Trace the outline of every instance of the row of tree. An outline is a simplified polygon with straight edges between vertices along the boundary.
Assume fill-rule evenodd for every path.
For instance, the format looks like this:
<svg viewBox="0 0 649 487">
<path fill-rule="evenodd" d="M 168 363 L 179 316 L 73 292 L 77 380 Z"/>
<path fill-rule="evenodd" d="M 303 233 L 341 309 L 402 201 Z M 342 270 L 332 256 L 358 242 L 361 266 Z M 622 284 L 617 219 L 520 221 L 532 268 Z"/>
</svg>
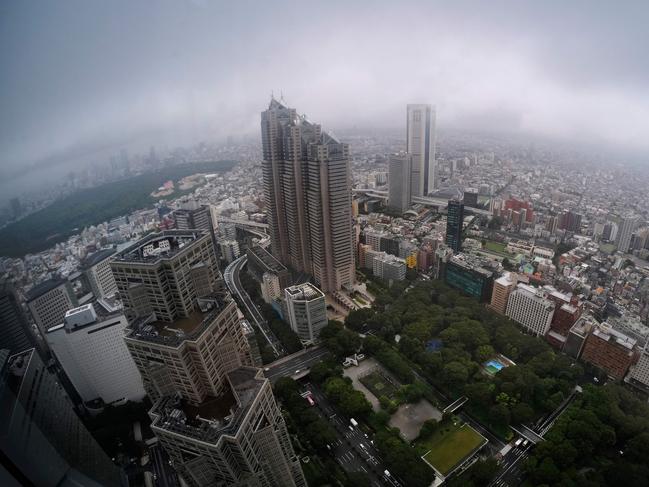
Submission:
<svg viewBox="0 0 649 487">
<path fill-rule="evenodd" d="M 469 396 L 469 408 L 498 434 L 506 436 L 509 424 L 526 423 L 556 408 L 569 393 L 583 372 L 582 368 L 565 356 L 555 353 L 545 342 L 524 334 L 507 319 L 487 310 L 475 300 L 460 294 L 439 281 L 418 282 L 406 292 L 400 291 L 399 298 L 393 298 L 392 288 L 383 292 L 384 303 L 374 309 L 354 311 L 346 318 L 346 325 L 351 329 L 371 331 L 377 336 L 366 337 L 363 347 L 404 382 L 411 382 L 413 366 L 431 383 L 449 397 Z M 518 363 L 502 370 L 493 378 L 484 372 L 483 363 L 497 353 L 502 353 Z M 433 339 L 443 346 L 426 349 Z M 400 338 L 396 346 L 394 338 L 398 333 Z"/>
</svg>

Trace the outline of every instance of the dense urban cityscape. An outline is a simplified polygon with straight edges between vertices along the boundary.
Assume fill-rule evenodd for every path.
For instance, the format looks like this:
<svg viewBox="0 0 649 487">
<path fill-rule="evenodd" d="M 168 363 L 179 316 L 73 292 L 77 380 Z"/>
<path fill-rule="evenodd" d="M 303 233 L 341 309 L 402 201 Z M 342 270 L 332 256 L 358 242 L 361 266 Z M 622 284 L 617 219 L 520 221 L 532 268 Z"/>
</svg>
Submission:
<svg viewBox="0 0 649 487">
<path fill-rule="evenodd" d="M 539 135 L 444 126 L 447 106 L 433 94 L 409 98 L 384 128 L 355 124 L 340 128 L 318 123 L 319 112 L 305 114 L 282 92 L 271 92 L 264 105 L 255 107 L 255 134 L 235 133 L 179 146 L 111 144 L 94 163 L 63 171 L 42 190 L 34 188 L 13 192 L 0 211 L 0 452 L 0 484 L 10 486 L 283 487 L 556 486 L 649 486 L 649 166 L 602 146 Z M 9 179 L 41 170 L 36 166 L 6 169 Z M 307 97 L 332 99 L 318 88 Z M 350 111 L 347 105 L 332 103 L 330 110 Z"/>
</svg>

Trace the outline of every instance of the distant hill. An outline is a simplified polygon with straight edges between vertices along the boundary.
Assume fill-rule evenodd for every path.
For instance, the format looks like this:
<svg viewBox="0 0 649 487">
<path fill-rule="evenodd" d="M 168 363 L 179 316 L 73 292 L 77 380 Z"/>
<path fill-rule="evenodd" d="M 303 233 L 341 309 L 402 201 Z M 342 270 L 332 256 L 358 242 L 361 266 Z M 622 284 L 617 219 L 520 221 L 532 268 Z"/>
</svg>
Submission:
<svg viewBox="0 0 649 487">
<path fill-rule="evenodd" d="M 129 213 L 137 209 L 149 207 L 157 200 L 149 194 L 168 180 L 176 181 L 186 176 L 198 173 L 212 173 L 230 170 L 237 161 L 213 161 L 178 165 L 169 167 L 153 172 L 79 191 L 55 202 L 51 205 L 27 217 L 0 230 L 0 256 L 19 257 L 29 253 L 34 253 L 42 251 L 78 232 L 85 227 L 98 224 Z M 173 198 L 182 193 L 174 193 Z"/>
</svg>

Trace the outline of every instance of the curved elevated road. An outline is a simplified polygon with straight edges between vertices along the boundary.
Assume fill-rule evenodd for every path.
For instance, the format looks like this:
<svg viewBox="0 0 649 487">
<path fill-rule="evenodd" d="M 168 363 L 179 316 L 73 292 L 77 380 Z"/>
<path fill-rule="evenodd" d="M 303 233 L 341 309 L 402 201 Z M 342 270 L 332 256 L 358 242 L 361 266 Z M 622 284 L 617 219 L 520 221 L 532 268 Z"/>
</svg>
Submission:
<svg viewBox="0 0 649 487">
<path fill-rule="evenodd" d="M 240 275 L 241 269 L 247 264 L 247 256 L 243 255 L 228 265 L 224 272 L 224 279 L 227 286 L 231 293 L 238 298 L 239 303 L 241 303 L 247 315 L 258 328 L 260 330 L 277 357 L 285 354 L 285 350 L 279 341 L 274 335 L 268 326 L 268 324 L 243 287 L 240 280 Z"/>
</svg>

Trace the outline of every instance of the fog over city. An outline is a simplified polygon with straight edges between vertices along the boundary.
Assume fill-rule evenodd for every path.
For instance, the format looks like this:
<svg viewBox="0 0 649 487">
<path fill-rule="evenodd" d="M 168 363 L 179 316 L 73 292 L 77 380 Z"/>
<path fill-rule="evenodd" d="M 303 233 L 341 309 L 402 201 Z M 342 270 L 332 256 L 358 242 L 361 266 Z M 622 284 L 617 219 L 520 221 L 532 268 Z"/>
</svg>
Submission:
<svg viewBox="0 0 649 487">
<path fill-rule="evenodd" d="M 167 146 L 217 140 L 231 135 L 258 134 L 259 114 L 273 92 L 333 130 L 381 128 L 402 130 L 407 102 L 431 103 L 437 105 L 439 129 L 528 134 L 608 145 L 642 153 L 649 148 L 649 59 L 646 54 L 649 36 L 646 24 L 649 6 L 646 2 L 602 3 L 582 2 L 470 2 L 333 2 L 84 1 L 57 2 L 9 1 L 0 5 L 1 79 L 0 173 L 5 181 L 33 167 L 51 168 L 83 164 L 123 147 L 148 150 L 149 145 Z"/>
</svg>

